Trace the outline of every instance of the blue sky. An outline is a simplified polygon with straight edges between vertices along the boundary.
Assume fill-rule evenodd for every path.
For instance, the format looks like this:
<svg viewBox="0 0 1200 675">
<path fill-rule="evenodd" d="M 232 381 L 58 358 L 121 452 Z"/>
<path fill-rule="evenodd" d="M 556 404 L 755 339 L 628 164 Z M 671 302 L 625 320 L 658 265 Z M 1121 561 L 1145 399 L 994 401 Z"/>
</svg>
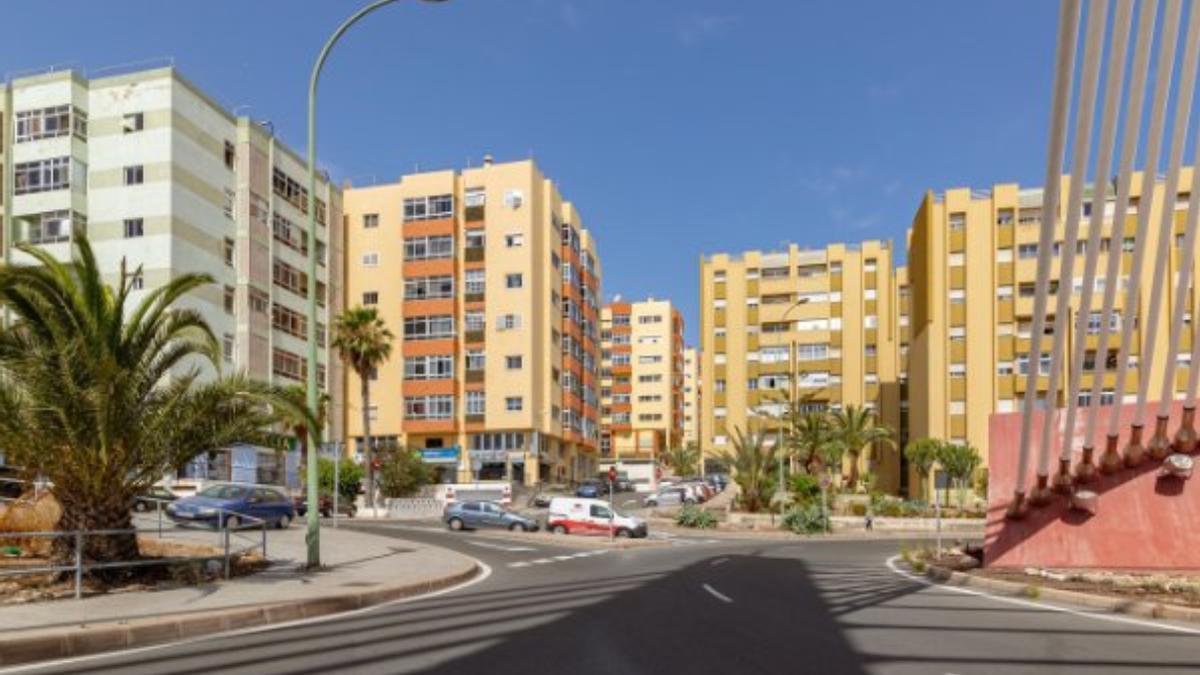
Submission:
<svg viewBox="0 0 1200 675">
<path fill-rule="evenodd" d="M 905 230 L 925 189 L 1042 181 L 1058 3 L 1049 0 L 810 2 L 798 0 L 453 0 L 440 6 L 403 2 L 380 11 L 353 29 L 336 49 L 323 75 L 319 154 L 337 178 L 391 180 L 414 169 L 457 168 L 490 152 L 500 161 L 534 156 L 578 208 L 599 240 L 606 295 L 671 297 L 684 309 L 690 341 L 697 338 L 699 256 L 705 253 L 890 237 L 902 251 Z M 287 143 L 303 148 L 307 70 L 328 33 L 366 0 L 109 0 L 6 3 L 3 22 L 14 29 L 0 45 L 0 67 L 6 73 L 70 62 L 85 69 L 170 55 L 182 72 L 226 106 L 273 122 Z"/>
</svg>

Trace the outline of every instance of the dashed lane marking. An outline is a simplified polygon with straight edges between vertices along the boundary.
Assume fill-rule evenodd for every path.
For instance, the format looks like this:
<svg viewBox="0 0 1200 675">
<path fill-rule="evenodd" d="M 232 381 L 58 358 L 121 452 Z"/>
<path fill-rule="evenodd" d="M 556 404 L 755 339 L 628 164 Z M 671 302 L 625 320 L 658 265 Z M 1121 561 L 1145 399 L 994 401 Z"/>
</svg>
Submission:
<svg viewBox="0 0 1200 675">
<path fill-rule="evenodd" d="M 536 548 L 524 546 L 511 546 L 499 544 L 473 541 L 469 541 L 465 543 L 480 547 L 508 552 L 530 552 L 538 550 Z"/>
<path fill-rule="evenodd" d="M 597 550 L 584 551 L 568 555 L 560 555 L 526 561 L 509 562 L 507 566 L 511 568 L 520 568 L 529 567 L 533 565 L 551 564 L 557 562 L 563 562 L 590 557 L 606 553 L 611 549 L 601 549 Z"/>
<path fill-rule="evenodd" d="M 701 585 L 705 590 L 713 596 L 722 601 L 726 603 L 733 603 L 733 600 L 727 596 L 721 593 L 708 584 L 706 583 Z"/>
</svg>

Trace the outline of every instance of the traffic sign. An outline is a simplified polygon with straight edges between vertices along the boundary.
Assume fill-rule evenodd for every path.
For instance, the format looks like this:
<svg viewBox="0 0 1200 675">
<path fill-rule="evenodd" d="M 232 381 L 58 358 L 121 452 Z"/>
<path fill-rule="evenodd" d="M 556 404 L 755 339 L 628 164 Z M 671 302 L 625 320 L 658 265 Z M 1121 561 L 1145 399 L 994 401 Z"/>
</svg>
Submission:
<svg viewBox="0 0 1200 675">
<path fill-rule="evenodd" d="M 617 472 L 615 467 L 610 467 L 608 471 L 608 481 L 611 483 L 615 483 L 617 479 Z"/>
</svg>

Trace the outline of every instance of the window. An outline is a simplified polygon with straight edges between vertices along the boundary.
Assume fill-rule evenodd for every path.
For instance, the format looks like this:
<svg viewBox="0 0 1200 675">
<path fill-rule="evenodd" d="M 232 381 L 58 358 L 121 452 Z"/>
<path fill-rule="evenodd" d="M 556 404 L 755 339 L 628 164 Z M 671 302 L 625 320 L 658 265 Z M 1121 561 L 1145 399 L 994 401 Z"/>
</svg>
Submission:
<svg viewBox="0 0 1200 675">
<path fill-rule="evenodd" d="M 464 272 L 465 293 L 469 295 L 480 295 L 485 293 L 486 286 L 485 277 L 485 271 L 482 269 L 469 269 Z"/>
<path fill-rule="evenodd" d="M 227 363 L 232 363 L 234 359 L 235 344 L 234 335 L 227 333 L 223 334 L 222 346 L 222 350 L 224 361 Z"/>
<path fill-rule="evenodd" d="M 303 255 L 307 255 L 308 251 L 307 241 L 308 241 L 307 233 L 284 216 L 278 212 L 272 214 L 272 230 L 274 240 Z"/>
<path fill-rule="evenodd" d="M 638 323 L 643 324 L 660 323 L 663 321 L 663 317 L 660 315 L 642 315 L 644 316 L 639 316 Z"/>
<path fill-rule="evenodd" d="M 506 368 L 510 370 L 520 370 L 523 365 L 523 359 L 522 355 L 508 355 L 506 358 Z"/>
<path fill-rule="evenodd" d="M 132 273 L 129 275 L 130 283 L 130 290 L 142 290 L 144 287 L 144 276 L 139 273 Z"/>
<path fill-rule="evenodd" d="M 142 131 L 144 128 L 144 115 L 139 111 L 134 113 L 129 113 L 124 115 L 122 121 L 122 126 L 123 132 L 127 134 Z"/>
<path fill-rule="evenodd" d="M 471 310 L 464 313 L 465 330 L 469 332 L 479 332 L 485 330 L 485 313 L 480 310 Z"/>
<path fill-rule="evenodd" d="M 509 289 L 518 289 L 523 287 L 523 277 L 521 273 L 512 273 L 506 275 L 506 287 Z"/>
<path fill-rule="evenodd" d="M 1013 299 L 1014 289 L 1012 285 L 1002 285 L 997 287 L 997 298 L 1000 300 L 1009 300 Z"/>
<path fill-rule="evenodd" d="M 379 300 L 379 295 L 377 291 L 367 291 L 362 294 L 362 304 L 365 306 L 373 306 L 378 304 Z"/>
<path fill-rule="evenodd" d="M 454 336 L 454 318 L 450 315 L 435 315 L 431 316 L 424 316 L 406 317 L 404 323 L 404 339 L 410 341 L 449 338 Z"/>
<path fill-rule="evenodd" d="M 454 414 L 454 400 L 452 395 L 433 395 L 429 396 L 405 397 L 405 419 L 416 420 L 451 419 Z"/>
<path fill-rule="evenodd" d="M 523 398 L 518 396 L 519 397 L 506 397 L 505 401 L 506 405 L 506 410 L 510 412 L 515 412 L 523 410 Z"/>
<path fill-rule="evenodd" d="M 226 266 L 233 267 L 235 263 L 235 241 L 231 238 L 224 238 L 222 251 L 224 262 Z"/>
<path fill-rule="evenodd" d="M 379 255 L 377 252 L 367 252 L 362 255 L 362 264 L 366 267 L 378 267 Z"/>
<path fill-rule="evenodd" d="M 953 378 L 960 378 L 966 376 L 966 364 L 952 364 L 949 365 L 949 375 Z"/>
<path fill-rule="evenodd" d="M 469 371 L 475 371 L 484 370 L 486 363 L 486 358 L 484 350 L 467 350 L 466 355 L 466 369 Z"/>
<path fill-rule="evenodd" d="M 878 315 L 868 315 L 864 317 L 863 324 L 864 328 L 870 329 L 877 328 L 878 324 Z"/>
<path fill-rule="evenodd" d="M 952 415 L 965 415 L 965 401 L 959 401 L 950 401 L 948 413 Z"/>
<path fill-rule="evenodd" d="M 405 300 L 447 299 L 454 297 L 454 284 L 452 275 L 442 275 L 438 276 L 416 277 L 405 278 Z"/>
<path fill-rule="evenodd" d="M 965 304 L 965 289 L 950 289 L 949 294 L 949 300 L 951 304 Z"/>
<path fill-rule="evenodd" d="M 761 271 L 761 275 L 763 279 L 770 279 L 787 278 L 790 273 L 790 268 L 785 266 L 786 267 L 779 267 L 763 268 Z"/>
<path fill-rule="evenodd" d="M 224 286 L 224 310 L 226 314 L 233 315 L 235 312 L 235 307 L 236 297 L 235 288 L 230 286 Z"/>
<path fill-rule="evenodd" d="M 1012 375 L 1014 371 L 1013 362 L 1009 361 L 1002 361 L 997 363 L 997 375 L 1007 376 L 1008 375 Z"/>
<path fill-rule="evenodd" d="M 404 380 L 430 380 L 451 379 L 453 375 L 453 355 L 426 355 L 406 357 L 404 363 Z"/>
<path fill-rule="evenodd" d="M 86 139 L 86 114 L 70 105 L 60 105 L 34 110 L 20 111 L 16 113 L 15 142 L 19 143 L 49 138 L 65 136 L 73 132 L 78 137 Z"/>
<path fill-rule="evenodd" d="M 523 246 L 523 234 L 507 234 L 505 237 L 505 244 L 507 248 L 514 248 Z"/>
<path fill-rule="evenodd" d="M 437 219 L 451 218 L 453 214 L 453 198 L 451 194 L 424 197 L 406 198 L 403 203 L 403 222 L 408 222 Z"/>
<path fill-rule="evenodd" d="M 235 145 L 231 142 L 225 140 L 224 147 L 224 162 L 227 168 L 231 170 L 234 169 L 236 157 L 236 152 Z"/>
<path fill-rule="evenodd" d="M 303 381 L 307 375 L 307 363 L 305 359 L 298 355 L 288 351 L 278 348 L 274 348 L 273 353 L 273 374 L 277 376 L 299 381 Z"/>
<path fill-rule="evenodd" d="M 280 168 L 273 168 L 273 192 L 295 208 L 305 214 L 308 214 L 308 191 L 297 181 L 288 176 Z"/>
<path fill-rule="evenodd" d="M 256 288 L 250 287 L 248 294 L 248 302 L 251 312 L 265 314 L 268 308 L 269 302 L 269 297 L 267 293 Z"/>
<path fill-rule="evenodd" d="M 1017 252 L 1019 259 L 1027 259 L 1036 258 L 1038 254 L 1038 244 L 1034 243 L 1023 243 L 1018 245 Z"/>
<path fill-rule="evenodd" d="M 486 245 L 486 235 L 484 230 L 472 230 L 465 233 L 465 246 L 469 249 L 483 249 Z"/>
<path fill-rule="evenodd" d="M 379 223 L 379 213 L 371 213 L 362 215 L 362 225 L 364 229 L 373 229 L 378 227 Z"/>
<path fill-rule="evenodd" d="M 464 203 L 466 207 L 481 207 L 486 205 L 486 195 L 485 188 L 480 187 L 467 188 L 464 192 Z"/>
<path fill-rule="evenodd" d="M 997 216 L 997 225 L 1003 226 L 1006 225 L 1012 225 L 1014 221 L 1014 210 L 1011 208 L 998 209 Z"/>
<path fill-rule="evenodd" d="M 17 163 L 14 167 L 14 195 L 19 195 L 66 189 L 70 187 L 71 162 L 69 157 L 59 157 L 36 161 Z"/>
<path fill-rule="evenodd" d="M 965 326 L 951 326 L 949 329 L 949 339 L 952 341 L 961 341 L 965 340 L 966 334 L 966 330 Z"/>
<path fill-rule="evenodd" d="M 144 169 L 143 165 L 134 165 L 124 167 L 123 172 L 123 183 L 127 186 L 144 184 Z"/>
<path fill-rule="evenodd" d="M 307 339 L 307 320 L 305 315 L 275 302 L 272 306 L 272 327 L 285 333 L 301 339 Z"/>
<path fill-rule="evenodd" d="M 521 326 L 521 315 L 517 314 L 504 314 L 497 318 L 497 329 L 502 331 L 519 329 Z"/>
<path fill-rule="evenodd" d="M 1019 210 L 1018 219 L 1018 223 L 1021 225 L 1036 225 L 1041 223 L 1041 207 L 1032 207 L 1030 208 L 1023 208 Z"/>
<path fill-rule="evenodd" d="M 486 396 L 484 391 L 466 391 L 466 415 L 484 415 L 486 411 Z"/>
<path fill-rule="evenodd" d="M 801 361 L 818 360 L 829 358 L 829 346 L 826 344 L 798 344 L 796 347 L 796 358 Z"/>
<path fill-rule="evenodd" d="M 955 231 L 964 229 L 966 222 L 966 214 L 962 212 L 958 212 L 949 214 L 948 224 L 950 230 Z"/>
<path fill-rule="evenodd" d="M 405 239 L 405 260 L 409 261 L 451 258 L 454 253 L 453 237 L 448 235 L 441 236 L 419 237 Z"/>
<path fill-rule="evenodd" d="M 959 251 L 955 253 L 951 253 L 948 257 L 948 263 L 950 267 L 960 267 L 965 266 L 965 255 Z"/>
<path fill-rule="evenodd" d="M 662 355 L 643 355 L 639 357 L 638 362 L 641 364 L 653 364 L 662 362 Z"/>
</svg>

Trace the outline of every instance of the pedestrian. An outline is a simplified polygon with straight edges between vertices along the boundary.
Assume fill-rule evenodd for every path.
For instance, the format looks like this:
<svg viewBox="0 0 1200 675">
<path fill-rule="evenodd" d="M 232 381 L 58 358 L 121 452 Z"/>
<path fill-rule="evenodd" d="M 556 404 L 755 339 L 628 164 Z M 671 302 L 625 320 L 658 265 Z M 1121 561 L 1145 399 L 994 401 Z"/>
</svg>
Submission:
<svg viewBox="0 0 1200 675">
<path fill-rule="evenodd" d="M 873 531 L 873 524 L 874 516 L 872 506 L 868 504 L 864 515 L 865 525 L 865 531 Z"/>
</svg>

